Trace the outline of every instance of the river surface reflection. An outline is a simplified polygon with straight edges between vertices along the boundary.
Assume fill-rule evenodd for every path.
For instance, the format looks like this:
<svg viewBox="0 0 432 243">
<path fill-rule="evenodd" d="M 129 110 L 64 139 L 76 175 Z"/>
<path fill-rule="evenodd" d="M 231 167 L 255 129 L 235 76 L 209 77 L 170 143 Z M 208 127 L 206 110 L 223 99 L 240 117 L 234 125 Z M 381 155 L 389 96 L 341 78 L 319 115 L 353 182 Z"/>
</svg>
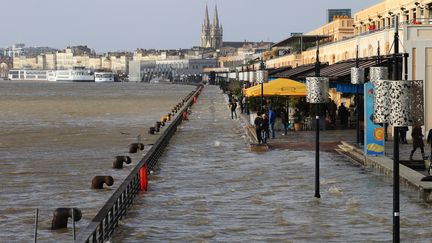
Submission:
<svg viewBox="0 0 432 243">
<path fill-rule="evenodd" d="M 72 240 L 72 229 L 51 232 L 50 228 L 53 210 L 58 207 L 79 207 L 83 213 L 83 219 L 77 223 L 78 229 L 87 226 L 89 222 L 138 161 L 148 149 L 132 156 L 133 163 L 122 170 L 112 170 L 112 163 L 115 155 L 127 155 L 129 144 L 136 141 L 136 136 L 141 133 L 143 144 L 152 143 L 156 136 L 150 137 L 147 133 L 149 127 L 159 120 L 160 116 L 165 115 L 185 96 L 196 87 L 177 85 L 153 85 L 138 83 L 59 83 L 37 82 L 0 82 L 0 177 L 2 181 L 0 192 L 0 242 L 31 242 L 33 238 L 35 208 L 40 208 L 39 242 L 59 242 Z M 98 191 L 90 190 L 91 180 L 95 175 L 112 175 L 115 181 L 113 188 Z"/>
</svg>

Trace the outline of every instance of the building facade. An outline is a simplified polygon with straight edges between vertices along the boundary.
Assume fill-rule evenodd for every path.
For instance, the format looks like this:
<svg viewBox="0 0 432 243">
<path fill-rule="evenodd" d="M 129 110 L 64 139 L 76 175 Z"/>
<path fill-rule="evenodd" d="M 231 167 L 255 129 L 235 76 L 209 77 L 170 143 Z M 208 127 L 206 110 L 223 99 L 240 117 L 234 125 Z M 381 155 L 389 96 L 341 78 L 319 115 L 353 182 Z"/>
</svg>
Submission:
<svg viewBox="0 0 432 243">
<path fill-rule="evenodd" d="M 349 34 L 337 37 L 338 29 L 345 27 L 340 23 L 338 24 L 334 23 L 342 20 L 338 17 L 333 21 L 307 34 L 329 35 L 333 37 L 320 44 L 320 61 L 332 64 L 354 58 L 356 57 L 356 49 L 359 48 L 359 58 L 381 55 L 388 55 L 394 53 L 394 37 L 396 29 L 396 23 L 398 23 L 397 29 L 400 39 L 400 51 L 409 55 L 407 66 L 407 70 L 402 71 L 408 73 L 408 79 L 417 80 L 424 80 L 425 108 L 425 123 L 424 129 L 428 130 L 432 128 L 432 10 L 432 0 L 383 0 L 383 1 L 354 14 L 354 19 L 346 19 L 348 29 L 351 22 L 354 30 L 352 35 Z M 316 53 L 316 47 L 312 47 L 301 52 L 282 56 L 266 60 L 266 68 L 296 67 L 307 64 L 315 63 Z M 334 30 L 325 31 L 330 26 L 335 26 Z"/>
<path fill-rule="evenodd" d="M 203 74 L 205 68 L 214 68 L 218 66 L 217 59 L 179 59 L 175 60 L 165 60 L 129 61 L 129 80 L 137 82 L 149 82 L 154 79 L 160 78 L 161 79 L 168 79 L 172 81 L 176 80 L 178 81 L 187 79 L 187 77 L 192 76 L 198 76 Z"/>
<path fill-rule="evenodd" d="M 333 21 L 336 18 L 344 17 L 351 18 L 351 9 L 327 9 L 327 23 L 329 23 Z"/>
</svg>

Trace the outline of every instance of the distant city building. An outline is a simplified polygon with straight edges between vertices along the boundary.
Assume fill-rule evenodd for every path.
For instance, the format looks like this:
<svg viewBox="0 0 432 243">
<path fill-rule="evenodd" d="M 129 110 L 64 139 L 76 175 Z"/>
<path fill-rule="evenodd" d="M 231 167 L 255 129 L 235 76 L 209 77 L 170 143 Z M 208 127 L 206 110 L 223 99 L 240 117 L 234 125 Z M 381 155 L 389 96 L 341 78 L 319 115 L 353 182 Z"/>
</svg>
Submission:
<svg viewBox="0 0 432 243">
<path fill-rule="evenodd" d="M 202 74 L 205 68 L 212 68 L 217 67 L 218 63 L 217 59 L 179 59 L 175 60 L 165 60 L 129 61 L 129 80 L 137 82 L 149 82 L 154 79 L 171 80 L 171 81 L 178 80 L 176 81 L 185 80 L 191 76 L 198 76 Z"/>
<path fill-rule="evenodd" d="M 213 21 L 213 23 L 210 23 L 209 18 L 208 11 L 208 7 L 206 6 L 204 22 L 202 26 L 200 46 L 203 48 L 208 48 L 219 49 L 222 47 L 223 43 L 223 28 L 219 21 L 217 7 L 216 5 L 215 10 Z"/>
<path fill-rule="evenodd" d="M 15 44 L 2 50 L 2 52 L 0 55 L 3 54 L 3 56 L 10 57 L 26 56 L 31 57 L 35 57 L 38 55 L 49 52 L 54 52 L 57 50 L 49 47 L 26 47 L 25 44 L 19 43 L 20 44 Z"/>
<path fill-rule="evenodd" d="M 19 56 L 23 54 L 23 49 L 25 46 L 25 44 L 19 43 L 18 44 L 14 44 L 11 46 L 5 49 L 4 48 L 3 55 L 9 57 L 14 57 Z"/>
<path fill-rule="evenodd" d="M 89 48 L 85 45 L 80 45 L 76 46 L 71 46 L 66 49 L 71 49 L 71 50 L 74 55 L 81 55 L 90 54 L 94 54 L 90 48 Z"/>
<path fill-rule="evenodd" d="M 351 18 L 351 9 L 327 9 L 327 23 L 329 23 L 333 21 L 335 17 L 344 16 L 348 16 L 346 17 Z"/>
<path fill-rule="evenodd" d="M 8 57 L 0 57 L 0 79 L 6 79 L 8 76 L 9 69 L 12 67 L 12 58 Z"/>
</svg>

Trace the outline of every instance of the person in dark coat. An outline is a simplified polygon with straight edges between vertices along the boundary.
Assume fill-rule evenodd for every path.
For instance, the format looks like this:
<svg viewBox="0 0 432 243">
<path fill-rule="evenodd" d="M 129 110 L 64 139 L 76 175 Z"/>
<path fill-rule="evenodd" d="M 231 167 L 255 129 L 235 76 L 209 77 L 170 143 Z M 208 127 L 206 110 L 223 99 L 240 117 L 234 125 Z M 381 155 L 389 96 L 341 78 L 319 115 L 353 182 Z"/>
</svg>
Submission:
<svg viewBox="0 0 432 243">
<path fill-rule="evenodd" d="M 276 112 L 271 108 L 273 107 L 269 107 L 269 126 L 271 133 L 271 138 L 274 139 L 275 139 L 275 131 L 274 127 L 276 120 Z"/>
<path fill-rule="evenodd" d="M 260 112 L 257 112 L 257 116 L 254 121 L 255 128 L 256 132 L 257 140 L 258 138 L 258 143 L 261 144 L 262 142 L 262 130 L 263 124 L 262 126 L 263 120 Z"/>
<path fill-rule="evenodd" d="M 245 113 L 244 110 L 243 96 L 240 96 L 238 100 L 239 101 L 240 109 L 240 110 L 242 114 Z"/>
<path fill-rule="evenodd" d="M 332 100 L 327 104 L 327 109 L 331 120 L 331 124 L 335 126 L 336 126 L 336 117 L 337 107 L 336 103 Z"/>
<path fill-rule="evenodd" d="M 338 109 L 338 113 L 342 127 L 345 128 L 347 127 L 349 113 L 347 109 L 344 104 L 343 102 L 340 107 Z"/>
<path fill-rule="evenodd" d="M 430 129 L 428 133 L 427 139 L 427 143 L 430 145 L 431 153 L 429 158 L 431 161 L 432 157 L 432 129 Z"/>
<path fill-rule="evenodd" d="M 267 139 L 269 138 L 270 131 L 269 133 L 269 119 L 267 114 L 265 113 L 263 113 L 262 116 L 263 123 L 262 124 L 262 133 L 263 133 L 262 137 L 263 143 L 267 143 Z"/>
<path fill-rule="evenodd" d="M 404 126 L 406 127 L 402 127 L 399 129 L 400 137 L 400 141 L 402 144 L 406 144 L 408 143 L 406 137 L 408 129 L 408 127 Z"/>
<path fill-rule="evenodd" d="M 410 160 L 411 160 L 413 159 L 413 155 L 417 148 L 420 148 L 423 160 L 425 158 L 424 149 L 423 135 L 422 133 L 421 126 L 419 125 L 415 125 L 413 128 L 411 135 L 413 139 L 413 149 L 411 152 L 410 156 Z"/>
<path fill-rule="evenodd" d="M 233 98 L 230 104 L 231 114 L 233 120 L 234 118 L 234 114 L 236 119 L 237 119 L 237 112 L 236 114 L 237 103 L 235 99 L 236 98 Z"/>
<path fill-rule="evenodd" d="M 284 127 L 284 131 L 283 136 L 286 136 L 287 135 L 288 123 L 288 113 L 284 107 L 281 111 L 281 116 L 283 127 Z"/>
</svg>

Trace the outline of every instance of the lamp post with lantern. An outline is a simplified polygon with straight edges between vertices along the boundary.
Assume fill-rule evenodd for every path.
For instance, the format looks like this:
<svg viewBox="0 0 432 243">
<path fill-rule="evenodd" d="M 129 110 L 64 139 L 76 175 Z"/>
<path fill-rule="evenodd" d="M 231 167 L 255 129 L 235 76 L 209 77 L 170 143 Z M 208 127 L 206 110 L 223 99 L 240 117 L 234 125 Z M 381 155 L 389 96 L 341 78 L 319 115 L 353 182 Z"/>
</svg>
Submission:
<svg viewBox="0 0 432 243">
<path fill-rule="evenodd" d="M 400 200 L 399 196 L 400 192 L 399 169 L 399 128 L 408 126 L 424 124 L 424 83 L 420 80 L 400 80 L 399 65 L 399 61 L 397 55 L 399 51 L 399 47 L 398 24 L 396 19 L 396 28 L 394 42 L 395 52 L 393 58 L 393 80 L 372 80 L 373 73 L 371 69 L 371 80 L 375 86 L 374 105 L 374 123 L 388 123 L 393 126 L 393 216 L 393 242 L 400 243 Z"/>
<path fill-rule="evenodd" d="M 319 49 L 319 41 L 317 40 L 316 62 L 315 65 L 315 77 L 310 77 L 306 78 L 307 98 L 307 102 L 316 105 L 316 132 L 315 171 L 315 197 L 320 198 L 320 178 L 319 144 L 319 136 L 320 124 L 319 126 L 320 118 L 320 108 L 319 110 L 320 105 L 324 103 L 328 103 L 329 97 L 328 93 L 329 89 L 329 79 L 324 77 L 320 77 L 320 72 Z"/>
<path fill-rule="evenodd" d="M 264 83 L 266 83 L 268 79 L 268 73 L 265 69 L 265 64 L 263 60 L 262 58 L 260 61 L 260 68 L 257 72 L 257 82 L 261 84 L 261 110 L 264 104 Z"/>
</svg>

